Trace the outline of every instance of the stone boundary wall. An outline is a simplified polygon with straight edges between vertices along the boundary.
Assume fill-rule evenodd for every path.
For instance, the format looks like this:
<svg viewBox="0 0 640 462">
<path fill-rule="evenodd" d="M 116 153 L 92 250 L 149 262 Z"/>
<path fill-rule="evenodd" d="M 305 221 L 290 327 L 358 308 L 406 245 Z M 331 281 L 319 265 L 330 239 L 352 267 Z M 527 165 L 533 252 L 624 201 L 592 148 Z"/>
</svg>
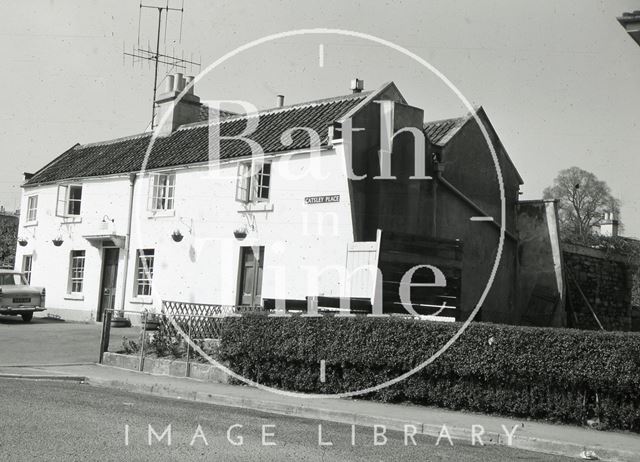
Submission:
<svg viewBox="0 0 640 462">
<path fill-rule="evenodd" d="M 229 383 L 229 376 L 213 364 L 192 362 L 188 363 L 184 361 L 160 358 L 145 357 L 143 363 L 143 371 L 155 375 L 163 375 L 182 378 L 187 377 L 217 383 Z M 131 355 L 108 352 L 104 352 L 103 365 L 135 371 L 139 371 L 140 356 L 136 355 Z"/>
<path fill-rule="evenodd" d="M 576 282 L 589 302 L 605 330 L 630 331 L 633 326 L 632 318 L 631 299 L 633 284 L 633 278 L 638 266 L 632 264 L 625 256 L 612 254 L 596 249 L 570 244 L 562 245 L 567 293 L 567 320 L 569 326 L 584 329 L 599 329 L 597 322 L 576 286 Z"/>
</svg>

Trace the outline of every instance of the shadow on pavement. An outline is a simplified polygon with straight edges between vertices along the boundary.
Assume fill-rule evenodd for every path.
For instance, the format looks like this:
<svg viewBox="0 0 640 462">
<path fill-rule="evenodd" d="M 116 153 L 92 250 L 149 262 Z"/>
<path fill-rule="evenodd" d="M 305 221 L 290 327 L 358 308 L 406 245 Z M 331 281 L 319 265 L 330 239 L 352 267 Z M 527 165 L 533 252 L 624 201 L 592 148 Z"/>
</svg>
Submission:
<svg viewBox="0 0 640 462">
<path fill-rule="evenodd" d="M 25 325 L 34 324 L 63 323 L 67 322 L 63 318 L 50 316 L 40 317 L 35 317 L 29 322 L 24 322 L 20 316 L 0 315 L 0 324 L 18 324 Z"/>
</svg>

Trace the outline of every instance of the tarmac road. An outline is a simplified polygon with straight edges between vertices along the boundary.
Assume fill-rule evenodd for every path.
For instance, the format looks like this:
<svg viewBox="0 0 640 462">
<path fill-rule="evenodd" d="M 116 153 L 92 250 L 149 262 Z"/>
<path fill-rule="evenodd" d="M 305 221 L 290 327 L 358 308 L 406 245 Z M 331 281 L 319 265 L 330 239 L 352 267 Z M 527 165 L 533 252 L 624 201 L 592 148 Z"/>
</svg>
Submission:
<svg viewBox="0 0 640 462">
<path fill-rule="evenodd" d="M 102 325 L 94 323 L 79 323 L 67 322 L 36 316 L 30 323 L 24 323 L 20 317 L 6 316 L 0 316 L 0 366 L 15 366 L 53 364 L 93 363 L 98 360 L 100 339 Z M 111 347 L 117 349 L 122 343 L 122 336 L 137 339 L 140 332 L 139 328 L 112 328 L 111 333 Z"/>
<path fill-rule="evenodd" d="M 404 446 L 404 435 L 399 432 L 386 431 L 386 445 L 373 446 L 373 429 L 356 427 L 356 446 L 351 446 L 351 426 L 268 414 L 258 412 L 155 397 L 66 382 L 0 379 L 0 459 L 9 461 L 36 460 L 59 461 L 103 460 L 108 461 L 131 460 L 207 460 L 240 461 L 246 460 L 277 461 L 289 460 L 302 461 L 458 461 L 462 462 L 501 461 L 569 461 L 573 459 L 534 453 L 497 446 L 474 446 L 455 442 L 452 448 L 445 439 L 436 447 L 434 438 L 416 436 L 417 446 Z M 148 444 L 149 424 L 159 436 L 171 424 L 171 446 L 167 446 L 167 435 L 158 443 L 152 434 L 152 446 Z M 322 424 L 323 441 L 333 441 L 333 446 L 319 447 L 318 442 L 318 424 Z M 229 428 L 237 424 L 243 426 L 231 428 L 231 439 L 237 443 L 243 437 L 243 445 L 234 445 L 226 439 Z M 264 432 L 275 434 L 264 441 L 276 443 L 272 446 L 262 445 L 263 425 Z M 203 432 L 190 446 L 199 424 Z M 125 444 L 125 425 L 129 426 L 128 445 Z"/>
</svg>

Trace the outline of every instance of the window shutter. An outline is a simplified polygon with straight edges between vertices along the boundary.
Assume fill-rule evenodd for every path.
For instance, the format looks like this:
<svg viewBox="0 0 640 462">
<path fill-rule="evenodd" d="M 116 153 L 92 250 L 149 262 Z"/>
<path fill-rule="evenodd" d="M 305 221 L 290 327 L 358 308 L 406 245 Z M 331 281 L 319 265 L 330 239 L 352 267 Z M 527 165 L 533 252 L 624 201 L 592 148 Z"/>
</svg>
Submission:
<svg viewBox="0 0 640 462">
<path fill-rule="evenodd" d="M 257 200 L 259 196 L 259 181 L 261 168 L 262 166 L 254 163 L 251 168 L 250 183 L 249 185 L 250 189 L 249 199 L 248 200 L 252 202 Z"/>
<path fill-rule="evenodd" d="M 56 216 L 61 217 L 67 217 L 67 209 L 66 205 L 67 201 L 68 187 L 67 185 L 58 185 L 57 197 L 56 208 Z"/>
<path fill-rule="evenodd" d="M 249 166 L 245 163 L 239 163 L 238 168 L 236 190 L 236 195 L 235 200 L 241 202 L 245 203 L 249 201 L 249 183 L 250 185 Z"/>
</svg>

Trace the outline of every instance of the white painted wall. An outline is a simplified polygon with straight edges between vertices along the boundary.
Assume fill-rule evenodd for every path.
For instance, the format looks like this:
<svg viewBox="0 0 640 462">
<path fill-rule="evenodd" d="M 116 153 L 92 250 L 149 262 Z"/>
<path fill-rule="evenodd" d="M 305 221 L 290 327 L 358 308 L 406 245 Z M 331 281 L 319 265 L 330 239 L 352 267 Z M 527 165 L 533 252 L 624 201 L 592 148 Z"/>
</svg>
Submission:
<svg viewBox="0 0 640 462">
<path fill-rule="evenodd" d="M 31 285 L 46 287 L 47 292 L 47 306 L 71 319 L 86 320 L 94 319 L 98 302 L 98 296 L 101 273 L 102 250 L 90 244 L 83 236 L 98 233 L 105 215 L 115 220 L 114 225 L 116 233 L 125 234 L 129 181 L 127 177 L 120 178 L 90 179 L 82 181 L 83 191 L 80 218 L 64 219 L 56 216 L 57 185 L 46 185 L 33 188 L 25 188 L 21 202 L 21 212 L 18 236 L 27 239 L 28 243 L 25 247 L 17 246 L 16 268 L 21 269 L 23 255 L 29 254 L 33 255 Z M 82 296 L 67 294 L 69 276 L 70 254 L 72 250 L 85 250 L 86 254 L 85 267 L 84 288 Z M 38 195 L 37 223 L 31 224 L 26 222 L 27 197 L 34 194 Z M 60 248 L 53 245 L 52 240 L 58 236 L 64 240 Z M 123 265 L 119 264 L 119 271 L 123 271 Z"/>
<path fill-rule="evenodd" d="M 214 177 L 205 165 L 176 169 L 175 213 L 156 217 L 148 211 L 149 175 L 138 175 L 135 187 L 131 241 L 124 305 L 126 310 L 159 309 L 162 300 L 223 304 L 235 304 L 237 300 L 238 270 L 241 246 L 265 246 L 263 298 L 303 299 L 308 295 L 339 296 L 341 283 L 338 271 L 330 269 L 346 267 L 347 247 L 353 240 L 350 198 L 341 147 L 310 156 L 309 152 L 272 158 L 270 201 L 254 208 L 272 207 L 272 211 L 259 213 L 238 213 L 246 207 L 235 200 L 237 162 L 224 163 Z M 18 247 L 16 266 L 20 268 L 23 254 L 34 254 L 32 284 L 47 287 L 47 307 L 69 318 L 88 319 L 95 315 L 98 304 L 103 251 L 91 245 L 83 236 L 98 233 L 104 214 L 115 220 L 115 233 L 125 235 L 129 192 L 129 178 L 125 176 L 118 178 L 84 179 L 81 223 L 62 224 L 62 219 L 55 216 L 57 185 L 26 188 L 23 193 L 19 235 L 30 241 L 26 247 Z M 136 249 L 155 248 L 153 295 L 149 300 L 134 297 L 135 258 Z M 86 261 L 83 299 L 70 299 L 67 293 L 70 250 L 86 249 Z M 26 226 L 26 200 L 30 194 L 39 194 L 37 225 Z M 340 202 L 306 205 L 304 197 L 340 194 Z M 120 306 L 124 267 L 121 250 L 116 306 Z M 233 230 L 244 226 L 250 228 L 247 237 L 241 242 L 234 237 Z M 60 233 L 65 241 L 61 247 L 54 247 L 50 240 Z M 171 234 L 177 228 L 185 237 L 180 243 L 172 241 Z M 309 276 L 326 270 L 318 280 Z"/>
</svg>

